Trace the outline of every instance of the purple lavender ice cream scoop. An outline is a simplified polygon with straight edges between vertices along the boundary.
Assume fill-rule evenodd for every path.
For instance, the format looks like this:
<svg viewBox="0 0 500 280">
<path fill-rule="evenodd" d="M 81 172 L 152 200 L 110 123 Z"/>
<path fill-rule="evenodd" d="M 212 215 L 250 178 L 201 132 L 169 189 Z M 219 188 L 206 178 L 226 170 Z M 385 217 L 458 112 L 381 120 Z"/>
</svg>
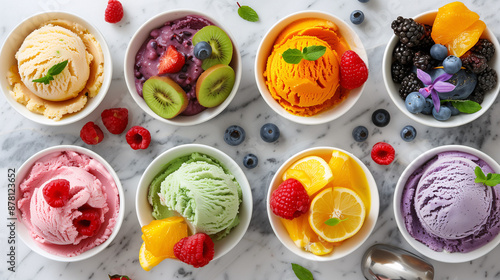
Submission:
<svg viewBox="0 0 500 280">
<path fill-rule="evenodd" d="M 468 252 L 480 247 L 487 243 L 497 236 L 500 231 L 500 186 L 492 187 L 473 182 L 476 177 L 474 170 L 478 165 L 486 173 L 494 173 L 491 167 L 481 159 L 471 154 L 460 152 L 442 152 L 415 171 L 409 178 L 403 191 L 402 206 L 402 212 L 406 227 L 411 236 L 423 243 L 435 251 L 462 252 Z"/>
</svg>

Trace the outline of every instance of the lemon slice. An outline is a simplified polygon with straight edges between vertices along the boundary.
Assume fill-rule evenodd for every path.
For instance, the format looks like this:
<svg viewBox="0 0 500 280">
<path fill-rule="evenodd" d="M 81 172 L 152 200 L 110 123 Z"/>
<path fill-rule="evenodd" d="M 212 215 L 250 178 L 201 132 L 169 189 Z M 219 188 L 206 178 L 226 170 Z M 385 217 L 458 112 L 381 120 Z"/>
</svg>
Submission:
<svg viewBox="0 0 500 280">
<path fill-rule="evenodd" d="M 156 257 L 170 258 L 174 258 L 173 246 L 181 239 L 188 236 L 187 224 L 184 222 L 184 218 L 177 216 L 175 216 L 160 220 L 154 220 L 149 224 L 142 227 L 142 237 L 144 241 L 146 250 L 148 251 Z"/>
<path fill-rule="evenodd" d="M 306 189 L 307 190 L 310 186 L 312 183 L 311 179 L 307 174 L 307 173 L 301 170 L 291 169 L 287 169 L 284 173 L 282 177 L 283 182 L 284 181 L 291 178 L 298 180 Z"/>
<path fill-rule="evenodd" d="M 333 187 L 345 187 L 349 188 L 352 187 L 351 172 L 351 160 L 350 156 L 338 150 L 334 150 L 328 164 L 331 169 L 333 176 L 333 178 L 331 182 Z"/>
<path fill-rule="evenodd" d="M 306 190 L 309 196 L 311 196 L 328 184 L 333 178 L 332 171 L 326 161 L 320 157 L 316 156 L 309 156 L 299 160 L 290 166 L 289 170 L 290 169 L 303 171 L 309 178 L 311 182 L 309 185 L 305 185 Z"/>
</svg>

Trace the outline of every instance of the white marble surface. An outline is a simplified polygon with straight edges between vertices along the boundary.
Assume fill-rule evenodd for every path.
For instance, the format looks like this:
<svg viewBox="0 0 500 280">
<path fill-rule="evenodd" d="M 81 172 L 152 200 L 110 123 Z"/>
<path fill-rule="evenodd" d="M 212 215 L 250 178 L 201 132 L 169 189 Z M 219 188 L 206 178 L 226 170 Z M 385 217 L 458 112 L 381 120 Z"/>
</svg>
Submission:
<svg viewBox="0 0 500 280">
<path fill-rule="evenodd" d="M 499 105 L 495 104 L 485 115 L 470 124 L 455 129 L 437 129 L 425 127 L 410 120 L 397 110 L 385 91 L 380 71 L 382 54 L 386 43 L 391 35 L 390 22 L 399 15 L 410 17 L 427 10 L 436 9 L 450 1 L 434 0 L 407 1 L 391 0 L 372 0 L 365 5 L 355 0 L 274 1 L 254 0 L 240 3 L 252 6 L 262 18 L 255 24 L 238 18 L 236 1 L 224 0 L 194 0 L 188 1 L 146 0 L 140 1 L 122 0 L 125 10 L 125 17 L 121 23 L 114 25 L 106 23 L 103 18 L 106 1 L 34 0 L 18 1 L 2 1 L 0 12 L 0 42 L 4 41 L 7 35 L 22 19 L 43 11 L 60 10 L 75 13 L 96 25 L 107 39 L 113 59 L 113 79 L 110 90 L 103 102 L 93 114 L 76 124 L 62 127 L 50 127 L 39 125 L 25 119 L 10 107 L 4 97 L 0 97 L 0 178 L 1 182 L 0 233 L 0 279 L 107 279 L 107 274 L 126 274 L 135 279 L 239 279 L 295 279 L 290 263 L 295 262 L 310 269 L 316 279 L 363 279 L 359 262 L 364 251 L 374 243 L 388 243 L 413 251 L 400 234 L 395 223 L 392 204 L 392 194 L 399 175 L 409 162 L 422 152 L 436 146 L 448 144 L 463 144 L 478 148 L 500 162 L 500 153 L 498 149 Z M 138 261 L 138 253 L 141 242 L 140 229 L 135 212 L 135 191 L 142 172 L 157 155 L 170 148 L 183 143 L 199 143 L 214 146 L 231 156 L 241 165 L 251 183 L 254 200 L 254 212 L 248 232 L 232 252 L 199 270 L 175 261 L 167 260 L 149 272 L 142 271 Z M 48 260 L 32 252 L 18 239 L 16 249 L 16 273 L 7 270 L 7 168 L 18 168 L 28 157 L 42 149 L 61 144 L 71 144 L 85 146 L 100 154 L 115 168 L 125 189 L 125 220 L 116 239 L 108 248 L 92 259 L 75 263 L 61 263 Z M 173 8 L 188 8 L 206 12 L 221 21 L 234 34 L 242 52 L 243 74 L 238 94 L 227 109 L 220 115 L 207 123 L 191 127 L 175 127 L 163 124 L 142 112 L 132 99 L 126 88 L 123 76 L 123 59 L 127 44 L 135 30 L 150 17 Z M 291 13 L 308 9 L 326 11 L 348 21 L 350 13 L 357 8 L 365 11 L 365 24 L 353 27 L 358 33 L 367 49 L 371 73 L 363 96 L 348 114 L 331 123 L 315 126 L 305 126 L 289 122 L 270 110 L 260 96 L 254 80 L 253 66 L 257 47 L 263 35 L 277 20 Z M 337 261 L 319 263 L 301 259 L 284 248 L 272 232 L 265 209 L 265 196 L 269 182 L 277 168 L 290 156 L 303 149 L 322 145 L 335 146 L 352 152 L 366 163 L 376 179 L 380 194 L 380 214 L 375 230 L 366 243 L 349 256 Z M 99 121 L 103 109 L 120 106 L 130 109 L 130 125 L 142 125 L 151 131 L 153 140 L 150 148 L 144 151 L 132 151 L 123 137 L 107 134 L 105 141 L 94 147 L 87 146 L 79 139 L 79 129 L 88 121 Z M 468 263 L 448 264 L 432 261 L 436 274 L 435 279 L 489 279 L 500 278 L 500 248 L 496 248 L 486 256 Z M 480 15 L 498 37 L 500 33 L 499 4 L 494 0 L 466 0 L 466 5 Z M 372 145 L 383 140 L 393 145 L 397 153 L 395 162 L 387 168 L 374 164 L 369 155 Z M 236 148 L 222 142 L 224 129 L 231 124 L 240 125 L 247 131 L 247 140 Z M 281 128 L 282 135 L 277 143 L 269 144 L 260 140 L 259 129 L 265 122 L 273 122 Z M 386 128 L 377 128 L 370 122 L 371 114 L 376 108 L 385 108 L 392 114 L 391 122 Z M 356 125 L 366 125 L 371 135 L 366 142 L 360 144 L 353 141 L 351 131 Z M 410 143 L 403 142 L 399 136 L 400 129 L 407 124 L 414 125 L 418 131 L 417 139 Z M 251 171 L 242 166 L 243 155 L 250 152 L 259 156 L 259 166 Z"/>
</svg>

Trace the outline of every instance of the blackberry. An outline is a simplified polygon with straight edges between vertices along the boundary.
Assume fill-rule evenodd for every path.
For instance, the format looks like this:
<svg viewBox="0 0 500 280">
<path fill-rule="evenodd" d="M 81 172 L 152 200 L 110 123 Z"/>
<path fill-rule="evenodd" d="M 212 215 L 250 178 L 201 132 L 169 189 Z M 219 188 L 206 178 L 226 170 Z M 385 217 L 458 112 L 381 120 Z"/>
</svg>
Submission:
<svg viewBox="0 0 500 280">
<path fill-rule="evenodd" d="M 413 60 L 413 64 L 418 68 L 424 71 L 429 71 L 432 66 L 432 60 L 431 56 L 427 53 L 423 51 L 419 51 L 415 53 Z"/>
<path fill-rule="evenodd" d="M 398 44 L 395 48 L 393 52 L 393 57 L 401 63 L 401 64 L 406 65 L 410 65 L 413 63 L 414 51 L 402 44 Z"/>
<path fill-rule="evenodd" d="M 495 48 L 492 42 L 487 39 L 479 39 L 479 41 L 472 47 L 470 51 L 473 53 L 479 54 L 485 57 L 487 61 L 490 61 L 493 56 L 495 52 Z"/>
<path fill-rule="evenodd" d="M 466 67 L 468 70 L 476 74 L 478 74 L 482 72 L 488 67 L 487 63 L 487 59 L 482 55 L 478 54 L 468 51 L 460 58 L 462 61 L 462 66 Z"/>
<path fill-rule="evenodd" d="M 432 26 L 428 25 L 424 25 L 424 36 L 421 40 L 419 47 L 419 49 L 427 51 L 429 51 L 430 47 L 432 47 L 435 43 L 431 36 L 432 28 Z"/>
<path fill-rule="evenodd" d="M 467 97 L 467 99 L 478 103 L 480 104 L 483 102 L 484 98 L 484 91 L 477 86 L 476 87 L 472 93 Z"/>
<path fill-rule="evenodd" d="M 394 61 L 391 66 L 391 72 L 392 80 L 396 83 L 401 83 L 405 76 L 406 77 L 410 71 L 410 66 L 401 64 L 399 61 Z"/>
<path fill-rule="evenodd" d="M 400 86 L 399 93 L 402 99 L 405 100 L 408 95 L 412 92 L 416 92 L 417 91 L 424 86 L 422 82 L 420 81 L 415 73 L 411 73 L 403 79 Z"/>
<path fill-rule="evenodd" d="M 399 37 L 400 42 L 407 47 L 412 48 L 420 45 L 421 41 L 425 34 L 425 30 L 424 25 L 416 22 L 411 18 L 404 18 L 400 15 L 397 19 L 392 22 L 391 27 L 393 30 L 395 35 Z"/>
<path fill-rule="evenodd" d="M 496 71 L 492 68 L 488 67 L 476 77 L 478 82 L 476 87 L 478 87 L 484 91 L 488 91 L 492 89 L 496 86 L 498 79 Z"/>
</svg>

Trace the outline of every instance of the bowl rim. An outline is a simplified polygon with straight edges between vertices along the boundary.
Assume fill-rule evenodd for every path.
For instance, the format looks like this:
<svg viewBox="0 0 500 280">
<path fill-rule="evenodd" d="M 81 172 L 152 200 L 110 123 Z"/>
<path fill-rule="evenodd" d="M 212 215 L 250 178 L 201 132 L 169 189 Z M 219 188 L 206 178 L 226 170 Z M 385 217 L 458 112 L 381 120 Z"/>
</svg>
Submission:
<svg viewBox="0 0 500 280">
<path fill-rule="evenodd" d="M 223 256 L 233 249 L 241 240 L 245 234 L 249 226 L 253 210 L 253 202 L 251 186 L 245 174 L 239 165 L 230 157 L 222 151 L 213 147 L 206 145 L 205 144 L 185 144 L 173 147 L 168 149 L 154 158 L 152 162 L 147 167 L 140 178 L 136 192 L 135 205 L 137 218 L 141 227 L 155 219 L 151 216 L 152 208 L 148 201 L 147 195 L 151 181 L 161 172 L 163 166 L 169 162 L 183 156 L 189 155 L 195 152 L 207 155 L 216 159 L 234 176 L 239 184 L 242 191 L 242 201 L 240 205 L 239 212 L 240 223 L 224 238 L 214 242 L 215 246 L 215 254 L 212 261 L 217 259 Z"/>
<path fill-rule="evenodd" d="M 107 161 L 94 151 L 82 147 L 71 145 L 57 145 L 42 150 L 29 157 L 17 170 L 15 179 L 16 201 L 16 209 L 17 223 L 16 232 L 26 246 L 36 253 L 44 257 L 55 261 L 64 262 L 72 262 L 81 261 L 93 257 L 108 247 L 117 235 L 121 227 L 124 218 L 125 206 L 125 197 L 122 185 L 118 176 L 112 167 Z M 88 156 L 96 160 L 103 165 L 112 177 L 118 190 L 120 207 L 118 215 L 116 218 L 116 223 L 108 239 L 99 245 L 84 252 L 76 256 L 68 257 L 57 255 L 46 251 L 37 245 L 31 236 L 29 230 L 20 217 L 20 211 L 17 206 L 17 202 L 20 197 L 19 185 L 31 170 L 35 162 L 44 156 L 61 151 L 69 151 L 67 150 L 77 152 Z"/>
<path fill-rule="evenodd" d="M 471 114 L 461 114 L 457 116 L 452 116 L 452 118 L 446 121 L 439 121 L 430 116 L 419 114 L 412 114 L 406 109 L 405 104 L 395 88 L 396 83 L 393 82 L 391 76 L 392 52 L 398 41 L 397 37 L 393 34 L 390 38 L 385 48 L 382 63 L 382 74 L 385 87 L 390 98 L 397 108 L 405 114 L 409 118 L 421 124 L 432 127 L 443 128 L 448 128 L 461 126 L 470 123 L 483 115 L 494 103 L 500 91 L 500 83 L 497 83 L 496 87 L 489 91 L 481 105 L 482 109 L 478 112 Z M 500 44 L 494 33 L 487 26 L 480 38 L 487 38 L 494 44 L 496 49 L 500 49 Z M 413 17 L 418 22 L 419 20 L 430 21 L 430 17 L 434 18 L 438 11 L 436 10 L 426 11 Z M 500 55 L 496 53 L 488 64 L 494 64 L 498 67 L 492 67 L 500 72 Z"/>
<path fill-rule="evenodd" d="M 286 160 L 278 169 L 272 179 L 267 190 L 266 207 L 269 221 L 275 235 L 278 239 L 289 251 L 302 258 L 314 261 L 330 261 L 340 259 L 350 254 L 360 247 L 369 237 L 372 233 L 378 219 L 380 203 L 377 184 L 373 176 L 367 166 L 356 156 L 349 152 L 339 148 L 328 146 L 319 146 L 306 149 L 295 154 Z M 344 153 L 351 157 L 362 169 L 366 176 L 370 191 L 370 210 L 360 231 L 352 237 L 346 240 L 331 253 L 323 256 L 318 256 L 306 251 L 296 246 L 290 238 L 277 216 L 273 214 L 270 208 L 270 200 L 272 192 L 277 188 L 281 179 L 283 172 L 291 165 L 298 160 L 307 156 L 316 155 L 323 152 L 331 153 L 333 151 L 339 151 Z M 339 248 L 349 245 L 349 248 L 342 252 L 338 252 Z"/>
<path fill-rule="evenodd" d="M 43 115 L 32 112 L 27 109 L 25 105 L 20 104 L 13 99 L 10 93 L 11 87 L 6 78 L 0 82 L 3 94 L 5 98 L 12 108 L 24 117 L 36 123 L 51 126 L 61 126 L 71 124 L 83 119 L 89 115 L 98 107 L 105 97 L 109 89 L 111 82 L 113 73 L 112 60 L 108 45 L 104 37 L 98 28 L 83 18 L 73 13 L 55 10 L 54 11 L 42 12 L 34 14 L 24 19 L 11 30 L 8 34 L 0 49 L 0 58 L 9 57 L 17 51 L 15 48 L 7 50 L 7 45 L 14 41 L 13 37 L 19 37 L 19 32 L 27 35 L 39 27 L 43 23 L 53 19 L 60 19 L 67 20 L 81 24 L 84 28 L 88 30 L 100 44 L 104 59 L 103 82 L 97 95 L 93 98 L 89 98 L 83 109 L 77 112 L 63 116 L 62 120 L 57 121 L 48 118 Z M 17 46 L 17 48 L 21 45 L 24 40 L 25 36 L 23 38 Z M 7 71 L 12 65 L 3 66 Z M 12 58 L 15 61 L 14 55 Z M 33 28 L 26 28 L 28 26 Z"/>
<path fill-rule="evenodd" d="M 160 13 L 152 17 L 142 24 L 134 33 L 127 46 L 124 58 L 124 76 L 128 91 L 137 105 L 146 113 L 155 119 L 167 124 L 178 126 L 192 126 L 206 122 L 219 115 L 231 102 L 237 94 L 241 79 L 242 73 L 242 67 L 241 56 L 238 45 L 235 38 L 223 24 L 216 19 L 203 12 L 190 9 L 175 9 Z M 190 15 L 194 15 L 203 17 L 207 19 L 215 25 L 224 30 L 231 40 L 233 45 L 233 56 L 230 65 L 235 70 L 235 81 L 232 91 L 223 103 L 215 107 L 206 109 L 198 114 L 191 116 L 177 116 L 171 119 L 166 119 L 161 117 L 152 111 L 141 96 L 137 92 L 135 85 L 134 72 L 134 67 L 136 54 L 153 29 L 160 27 L 165 21 L 178 19 Z"/>
<path fill-rule="evenodd" d="M 308 125 L 316 125 L 329 122 L 341 117 L 353 107 L 361 96 L 364 90 L 366 82 L 360 87 L 351 90 L 347 98 L 334 107 L 313 116 L 306 117 L 294 115 L 285 110 L 272 96 L 266 84 L 262 74 L 265 68 L 267 59 L 272 50 L 276 38 L 279 34 L 278 27 L 281 32 L 287 26 L 297 20 L 307 18 L 322 18 L 333 22 L 338 26 L 341 33 L 349 34 L 348 42 L 350 46 L 361 58 L 369 69 L 368 56 L 361 40 L 353 28 L 340 18 L 332 14 L 323 11 L 315 10 L 308 10 L 295 12 L 280 19 L 265 33 L 258 47 L 254 65 L 254 74 L 257 86 L 260 93 L 264 100 L 271 109 L 279 115 L 287 119 L 296 123 Z M 269 51 L 264 55 L 265 45 L 272 40 L 273 44 L 269 43 Z M 270 36 L 276 32 L 276 36 Z"/>
<path fill-rule="evenodd" d="M 393 204 L 394 214 L 398 229 L 408 243 L 417 251 L 423 255 L 434 260 L 446 263 L 459 263 L 471 261 L 486 255 L 500 244 L 500 233 L 492 240 L 481 247 L 466 253 L 456 252 L 452 253 L 435 251 L 429 248 L 424 244 L 413 238 L 407 231 L 401 211 L 401 202 L 403 190 L 410 175 L 418 168 L 427 162 L 441 152 L 454 151 L 469 153 L 478 157 L 483 160 L 496 171 L 500 173 L 500 166 L 495 160 L 485 153 L 477 149 L 463 145 L 446 145 L 433 148 L 421 154 L 408 165 L 402 173 L 398 180 L 394 191 Z"/>
</svg>

